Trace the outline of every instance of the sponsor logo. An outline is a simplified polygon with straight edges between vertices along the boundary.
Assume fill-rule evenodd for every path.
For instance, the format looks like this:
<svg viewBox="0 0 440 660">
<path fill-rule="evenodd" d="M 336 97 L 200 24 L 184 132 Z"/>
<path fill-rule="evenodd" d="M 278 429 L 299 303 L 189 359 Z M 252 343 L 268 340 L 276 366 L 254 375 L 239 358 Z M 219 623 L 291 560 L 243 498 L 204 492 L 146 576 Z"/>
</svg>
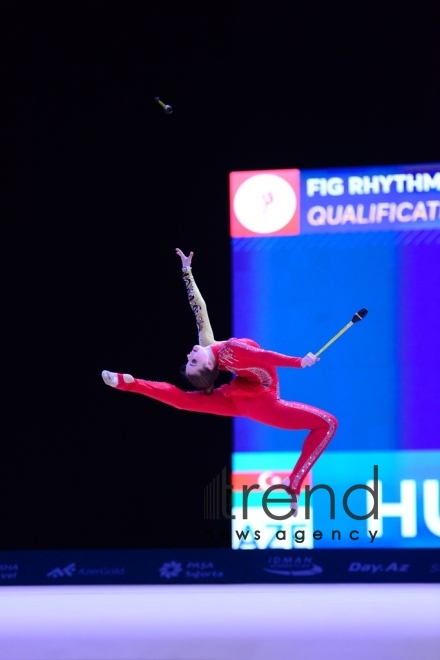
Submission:
<svg viewBox="0 0 440 660">
<path fill-rule="evenodd" d="M 18 564 L 0 564 L 0 580 L 11 580 L 16 578 L 18 573 Z"/>
<path fill-rule="evenodd" d="M 352 562 L 348 568 L 348 572 L 364 572 L 368 573 L 375 574 L 379 572 L 387 572 L 385 573 L 394 572 L 404 573 L 408 572 L 409 564 L 404 564 L 396 562 L 391 562 L 388 564 L 366 564 L 359 562 Z"/>
<path fill-rule="evenodd" d="M 173 577 L 177 577 L 181 573 L 183 569 L 182 564 L 177 562 L 171 561 L 173 562 L 164 563 L 160 569 L 159 567 L 159 572 L 162 577 L 169 579 Z"/>
<path fill-rule="evenodd" d="M 47 573 L 47 577 L 51 577 L 55 579 L 60 577 L 64 577 L 65 576 L 70 577 L 74 574 L 76 570 L 76 566 L 75 563 L 73 563 L 63 568 L 58 567 L 54 569 Z"/>
<path fill-rule="evenodd" d="M 63 577 L 71 577 L 75 574 L 77 576 L 99 577 L 102 576 L 122 576 L 125 572 L 125 567 L 118 568 L 116 567 L 111 568 L 107 567 L 93 568 L 89 568 L 83 567 L 77 568 L 75 563 L 72 563 L 63 568 L 56 567 L 47 573 L 47 577 L 55 579 Z"/>
<path fill-rule="evenodd" d="M 279 235 L 295 235 L 299 233 L 299 170 L 290 169 L 288 170 L 278 170 L 235 172 L 230 173 L 230 221 L 231 236 L 236 237 Z"/>
<path fill-rule="evenodd" d="M 187 562 L 183 565 L 179 562 L 171 561 L 163 564 L 159 569 L 160 576 L 168 579 L 176 577 L 190 578 L 194 580 L 198 580 L 202 578 L 222 578 L 225 574 L 220 570 L 216 570 L 213 562 Z"/>
<path fill-rule="evenodd" d="M 312 557 L 291 557 L 275 556 L 268 559 L 268 566 L 263 568 L 264 571 L 269 573 L 286 576 L 311 576 L 320 574 L 323 572 L 323 568 L 313 563 Z"/>
</svg>

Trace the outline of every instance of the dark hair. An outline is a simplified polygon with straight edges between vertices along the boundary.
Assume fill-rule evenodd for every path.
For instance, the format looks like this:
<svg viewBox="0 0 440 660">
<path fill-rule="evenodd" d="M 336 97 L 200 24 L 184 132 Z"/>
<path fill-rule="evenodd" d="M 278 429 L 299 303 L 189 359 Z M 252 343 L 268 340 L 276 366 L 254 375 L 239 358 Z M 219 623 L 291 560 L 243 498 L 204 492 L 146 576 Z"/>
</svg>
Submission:
<svg viewBox="0 0 440 660">
<path fill-rule="evenodd" d="M 213 369 L 209 369 L 209 368 L 205 366 L 200 368 L 197 374 L 186 374 L 186 365 L 182 369 L 182 373 L 193 386 L 197 389 L 203 389 L 206 395 L 210 395 L 214 390 L 214 383 L 217 378 L 219 374 L 219 370 L 217 365 L 215 363 Z"/>
</svg>

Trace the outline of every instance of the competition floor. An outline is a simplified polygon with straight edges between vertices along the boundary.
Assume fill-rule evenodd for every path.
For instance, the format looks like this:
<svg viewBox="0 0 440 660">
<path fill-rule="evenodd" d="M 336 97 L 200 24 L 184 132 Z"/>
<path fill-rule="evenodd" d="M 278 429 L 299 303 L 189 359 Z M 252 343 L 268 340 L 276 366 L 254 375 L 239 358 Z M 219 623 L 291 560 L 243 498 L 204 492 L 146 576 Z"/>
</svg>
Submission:
<svg viewBox="0 0 440 660">
<path fill-rule="evenodd" d="M 107 660 L 159 659 L 172 660 L 286 659 L 391 660 L 437 660 L 440 656 L 440 585 L 297 585 L 146 586 L 52 587 L 4 587 L 0 589 L 0 660 L 47 660 L 51 659 L 88 660 L 100 659 Z"/>
</svg>

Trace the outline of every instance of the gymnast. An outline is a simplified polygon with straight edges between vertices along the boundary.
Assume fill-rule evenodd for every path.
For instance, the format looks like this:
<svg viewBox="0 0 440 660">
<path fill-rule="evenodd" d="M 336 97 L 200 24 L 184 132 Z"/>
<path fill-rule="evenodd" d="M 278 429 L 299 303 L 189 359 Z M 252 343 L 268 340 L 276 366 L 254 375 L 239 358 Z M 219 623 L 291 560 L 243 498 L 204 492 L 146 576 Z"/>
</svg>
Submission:
<svg viewBox="0 0 440 660">
<path fill-rule="evenodd" d="M 289 356 L 262 349 L 254 340 L 232 338 L 226 341 L 215 341 L 210 323 L 205 302 L 194 280 L 191 264 L 194 252 L 187 256 L 179 249 L 175 249 L 182 262 L 182 273 L 190 305 L 195 315 L 198 332 L 198 344 L 193 347 L 187 356 L 185 371 L 188 380 L 197 390 L 186 392 L 169 383 L 140 380 L 130 375 L 103 371 L 102 376 L 105 383 L 117 389 L 141 394 L 183 410 L 235 417 L 244 417 L 277 428 L 289 430 L 310 430 L 303 443 L 301 454 L 290 475 L 283 483 L 294 492 L 298 501 L 302 482 L 311 468 L 333 438 L 337 428 L 337 419 L 332 415 L 310 405 L 280 399 L 279 382 L 276 367 L 304 368 L 312 366 L 320 359 L 311 353 L 302 358 Z M 234 376 L 231 383 L 213 387 L 220 370 L 230 371 Z M 298 503 L 291 501 L 290 506 L 295 517 L 298 511 Z"/>
</svg>

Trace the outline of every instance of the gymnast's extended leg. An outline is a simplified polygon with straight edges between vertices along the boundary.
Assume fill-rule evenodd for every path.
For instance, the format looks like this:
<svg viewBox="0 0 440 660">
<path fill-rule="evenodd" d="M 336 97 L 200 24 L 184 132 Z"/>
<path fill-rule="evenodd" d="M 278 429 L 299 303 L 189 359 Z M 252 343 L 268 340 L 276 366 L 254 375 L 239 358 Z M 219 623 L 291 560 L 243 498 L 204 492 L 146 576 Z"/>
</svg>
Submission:
<svg viewBox="0 0 440 660">
<path fill-rule="evenodd" d="M 102 376 L 105 383 L 120 390 L 137 393 L 154 399 L 182 410 L 226 416 L 241 416 L 234 405 L 230 397 L 224 395 L 223 386 L 214 390 L 209 396 L 201 390 L 186 392 L 169 383 L 143 380 L 134 378 L 127 374 L 118 374 L 103 370 Z"/>
<path fill-rule="evenodd" d="M 286 430 L 311 430 L 304 441 L 301 454 L 289 477 L 289 486 L 297 495 L 300 493 L 301 485 L 306 475 L 330 442 L 336 431 L 338 423 L 334 416 L 315 407 L 305 404 L 281 400 L 274 395 L 268 394 L 264 396 L 252 398 L 241 398 L 235 401 L 236 408 L 245 416 L 255 421 Z"/>
</svg>

